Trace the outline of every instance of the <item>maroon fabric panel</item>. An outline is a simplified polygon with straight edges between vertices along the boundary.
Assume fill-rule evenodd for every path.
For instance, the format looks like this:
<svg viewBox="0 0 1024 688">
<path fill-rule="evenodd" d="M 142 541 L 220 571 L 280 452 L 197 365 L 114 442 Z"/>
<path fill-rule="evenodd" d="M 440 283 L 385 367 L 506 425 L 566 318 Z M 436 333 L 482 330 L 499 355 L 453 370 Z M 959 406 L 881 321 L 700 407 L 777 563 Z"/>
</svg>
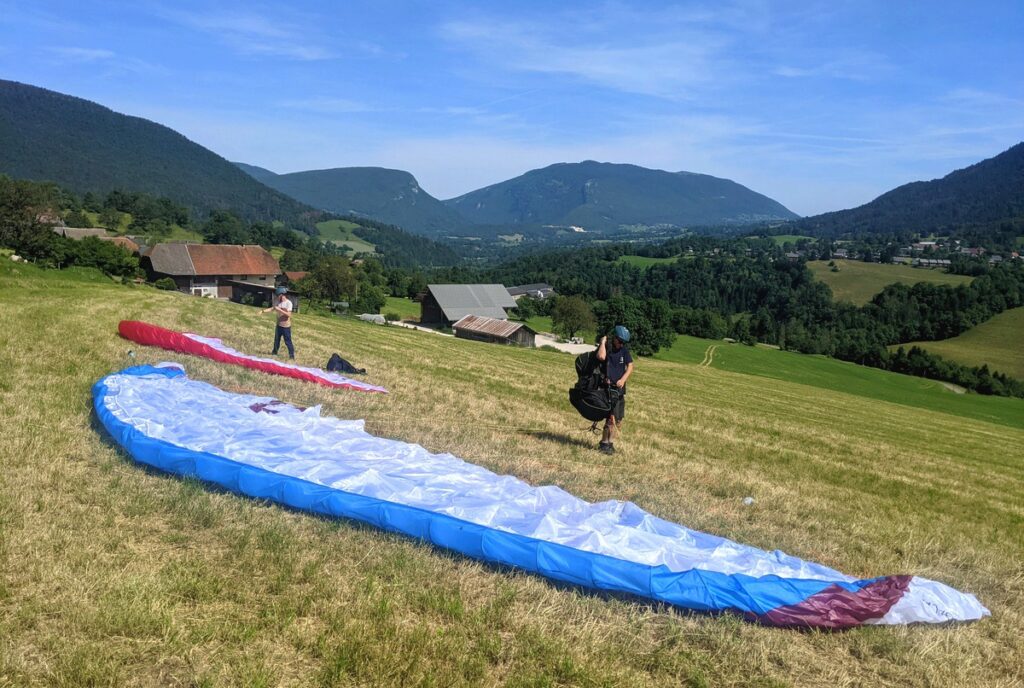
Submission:
<svg viewBox="0 0 1024 688">
<path fill-rule="evenodd" d="M 841 629 L 860 625 L 866 621 L 883 617 L 905 592 L 912 577 L 904 575 L 880 578 L 856 592 L 851 592 L 837 585 L 831 586 L 797 604 L 780 607 L 753 619 L 764 625 L 786 627 L 812 627 L 832 629 Z"/>
</svg>

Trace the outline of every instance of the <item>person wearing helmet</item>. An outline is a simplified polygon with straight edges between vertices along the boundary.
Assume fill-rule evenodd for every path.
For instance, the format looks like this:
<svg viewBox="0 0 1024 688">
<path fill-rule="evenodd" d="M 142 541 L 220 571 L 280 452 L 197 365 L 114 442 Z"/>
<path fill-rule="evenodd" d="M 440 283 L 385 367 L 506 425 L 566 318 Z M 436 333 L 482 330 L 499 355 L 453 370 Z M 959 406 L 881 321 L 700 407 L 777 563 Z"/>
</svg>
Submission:
<svg viewBox="0 0 1024 688">
<path fill-rule="evenodd" d="M 629 330 L 621 324 L 613 329 L 610 345 L 607 337 L 601 337 L 596 356 L 602 363 L 605 375 L 605 381 L 607 385 L 616 387 L 619 391 L 618 401 L 606 421 L 603 429 L 602 438 L 598 448 L 604 453 L 614 454 L 614 444 L 624 419 L 626 384 L 634 369 L 633 361 L 627 345 L 631 337 Z"/>
<path fill-rule="evenodd" d="M 291 336 L 291 318 L 294 304 L 287 298 L 287 287 L 279 286 L 275 291 L 275 303 L 270 307 L 262 310 L 261 314 L 273 311 L 277 314 L 277 321 L 274 344 L 272 354 L 277 355 L 282 338 L 288 350 L 290 359 L 294 359 L 294 349 Z"/>
</svg>

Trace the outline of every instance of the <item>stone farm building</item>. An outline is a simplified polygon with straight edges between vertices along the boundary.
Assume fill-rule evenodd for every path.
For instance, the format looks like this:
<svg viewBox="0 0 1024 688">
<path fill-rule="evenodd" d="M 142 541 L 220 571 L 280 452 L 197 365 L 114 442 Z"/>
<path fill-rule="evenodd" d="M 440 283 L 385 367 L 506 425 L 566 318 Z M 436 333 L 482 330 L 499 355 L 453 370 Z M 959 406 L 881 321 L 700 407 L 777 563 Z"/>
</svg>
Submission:
<svg viewBox="0 0 1024 688">
<path fill-rule="evenodd" d="M 152 247 L 143 257 L 143 265 L 152 280 L 168 277 L 174 281 L 180 291 L 199 296 L 210 296 L 229 299 L 235 296 L 235 285 L 251 286 L 251 291 L 272 291 L 281 272 L 278 262 L 269 252 L 257 245 L 233 245 L 162 243 Z"/>
<path fill-rule="evenodd" d="M 474 315 L 466 315 L 452 326 L 455 336 L 461 338 L 492 343 L 496 343 L 529 347 L 535 346 L 535 332 L 523 323 Z"/>
<path fill-rule="evenodd" d="M 518 304 L 502 284 L 458 284 L 438 285 L 429 285 L 421 300 L 421 323 L 450 326 L 467 315 L 475 315 L 501 320 L 507 320 L 506 308 L 514 308 Z"/>
</svg>

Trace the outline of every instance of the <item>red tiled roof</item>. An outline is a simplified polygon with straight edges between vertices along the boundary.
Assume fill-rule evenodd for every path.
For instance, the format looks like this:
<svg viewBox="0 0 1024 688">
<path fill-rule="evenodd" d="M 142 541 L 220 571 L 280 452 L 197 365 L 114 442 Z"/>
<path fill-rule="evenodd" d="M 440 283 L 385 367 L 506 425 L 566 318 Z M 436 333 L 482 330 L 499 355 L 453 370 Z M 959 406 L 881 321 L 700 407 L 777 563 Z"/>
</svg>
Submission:
<svg viewBox="0 0 1024 688">
<path fill-rule="evenodd" d="M 294 282 L 306 277 L 310 273 L 307 271 L 286 271 L 283 273 L 289 281 Z"/>
<path fill-rule="evenodd" d="M 201 244 L 188 244 L 187 249 L 193 265 L 195 275 L 280 275 L 279 263 L 272 255 L 260 246 L 252 246 Z"/>
</svg>

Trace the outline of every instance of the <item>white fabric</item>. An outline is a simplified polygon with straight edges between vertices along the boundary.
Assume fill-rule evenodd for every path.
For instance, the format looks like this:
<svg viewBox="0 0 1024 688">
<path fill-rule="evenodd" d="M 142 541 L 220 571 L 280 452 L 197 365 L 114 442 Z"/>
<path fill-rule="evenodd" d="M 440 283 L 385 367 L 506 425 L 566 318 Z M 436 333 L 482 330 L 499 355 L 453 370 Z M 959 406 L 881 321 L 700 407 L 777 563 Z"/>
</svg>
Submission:
<svg viewBox="0 0 1024 688">
<path fill-rule="evenodd" d="M 113 375 L 106 379 L 110 392 L 104 401 L 114 416 L 150 437 L 352 493 L 412 506 L 490 527 L 647 565 L 663 565 L 676 572 L 699 569 L 724 573 L 851 582 L 855 579 L 825 566 L 777 552 L 768 552 L 662 520 L 627 502 L 588 503 L 554 486 L 534 487 L 512 476 L 502 476 L 448 454 L 432 454 L 419 445 L 376 437 L 364 431 L 362 420 L 344 420 L 321 416 L 319 406 L 302 411 L 269 398 L 228 393 L 207 384 L 181 377 Z M 946 620 L 949 615 L 959 619 L 975 619 L 988 613 L 974 598 L 939 583 L 914 578 L 915 600 L 943 601 L 938 613 L 917 603 L 900 604 L 881 623 Z M 254 404 L 264 404 L 272 413 L 252 411 Z"/>
<path fill-rule="evenodd" d="M 342 385 L 366 391 L 387 392 L 384 387 L 374 385 L 329 371 L 317 368 L 305 367 L 292 363 L 270 358 L 262 358 L 242 353 L 227 346 L 218 338 L 205 337 L 194 333 L 183 333 L 184 336 L 194 341 L 204 344 L 229 355 L 254 361 L 272 364 L 281 367 L 304 372 L 337 385 Z"/>
</svg>

